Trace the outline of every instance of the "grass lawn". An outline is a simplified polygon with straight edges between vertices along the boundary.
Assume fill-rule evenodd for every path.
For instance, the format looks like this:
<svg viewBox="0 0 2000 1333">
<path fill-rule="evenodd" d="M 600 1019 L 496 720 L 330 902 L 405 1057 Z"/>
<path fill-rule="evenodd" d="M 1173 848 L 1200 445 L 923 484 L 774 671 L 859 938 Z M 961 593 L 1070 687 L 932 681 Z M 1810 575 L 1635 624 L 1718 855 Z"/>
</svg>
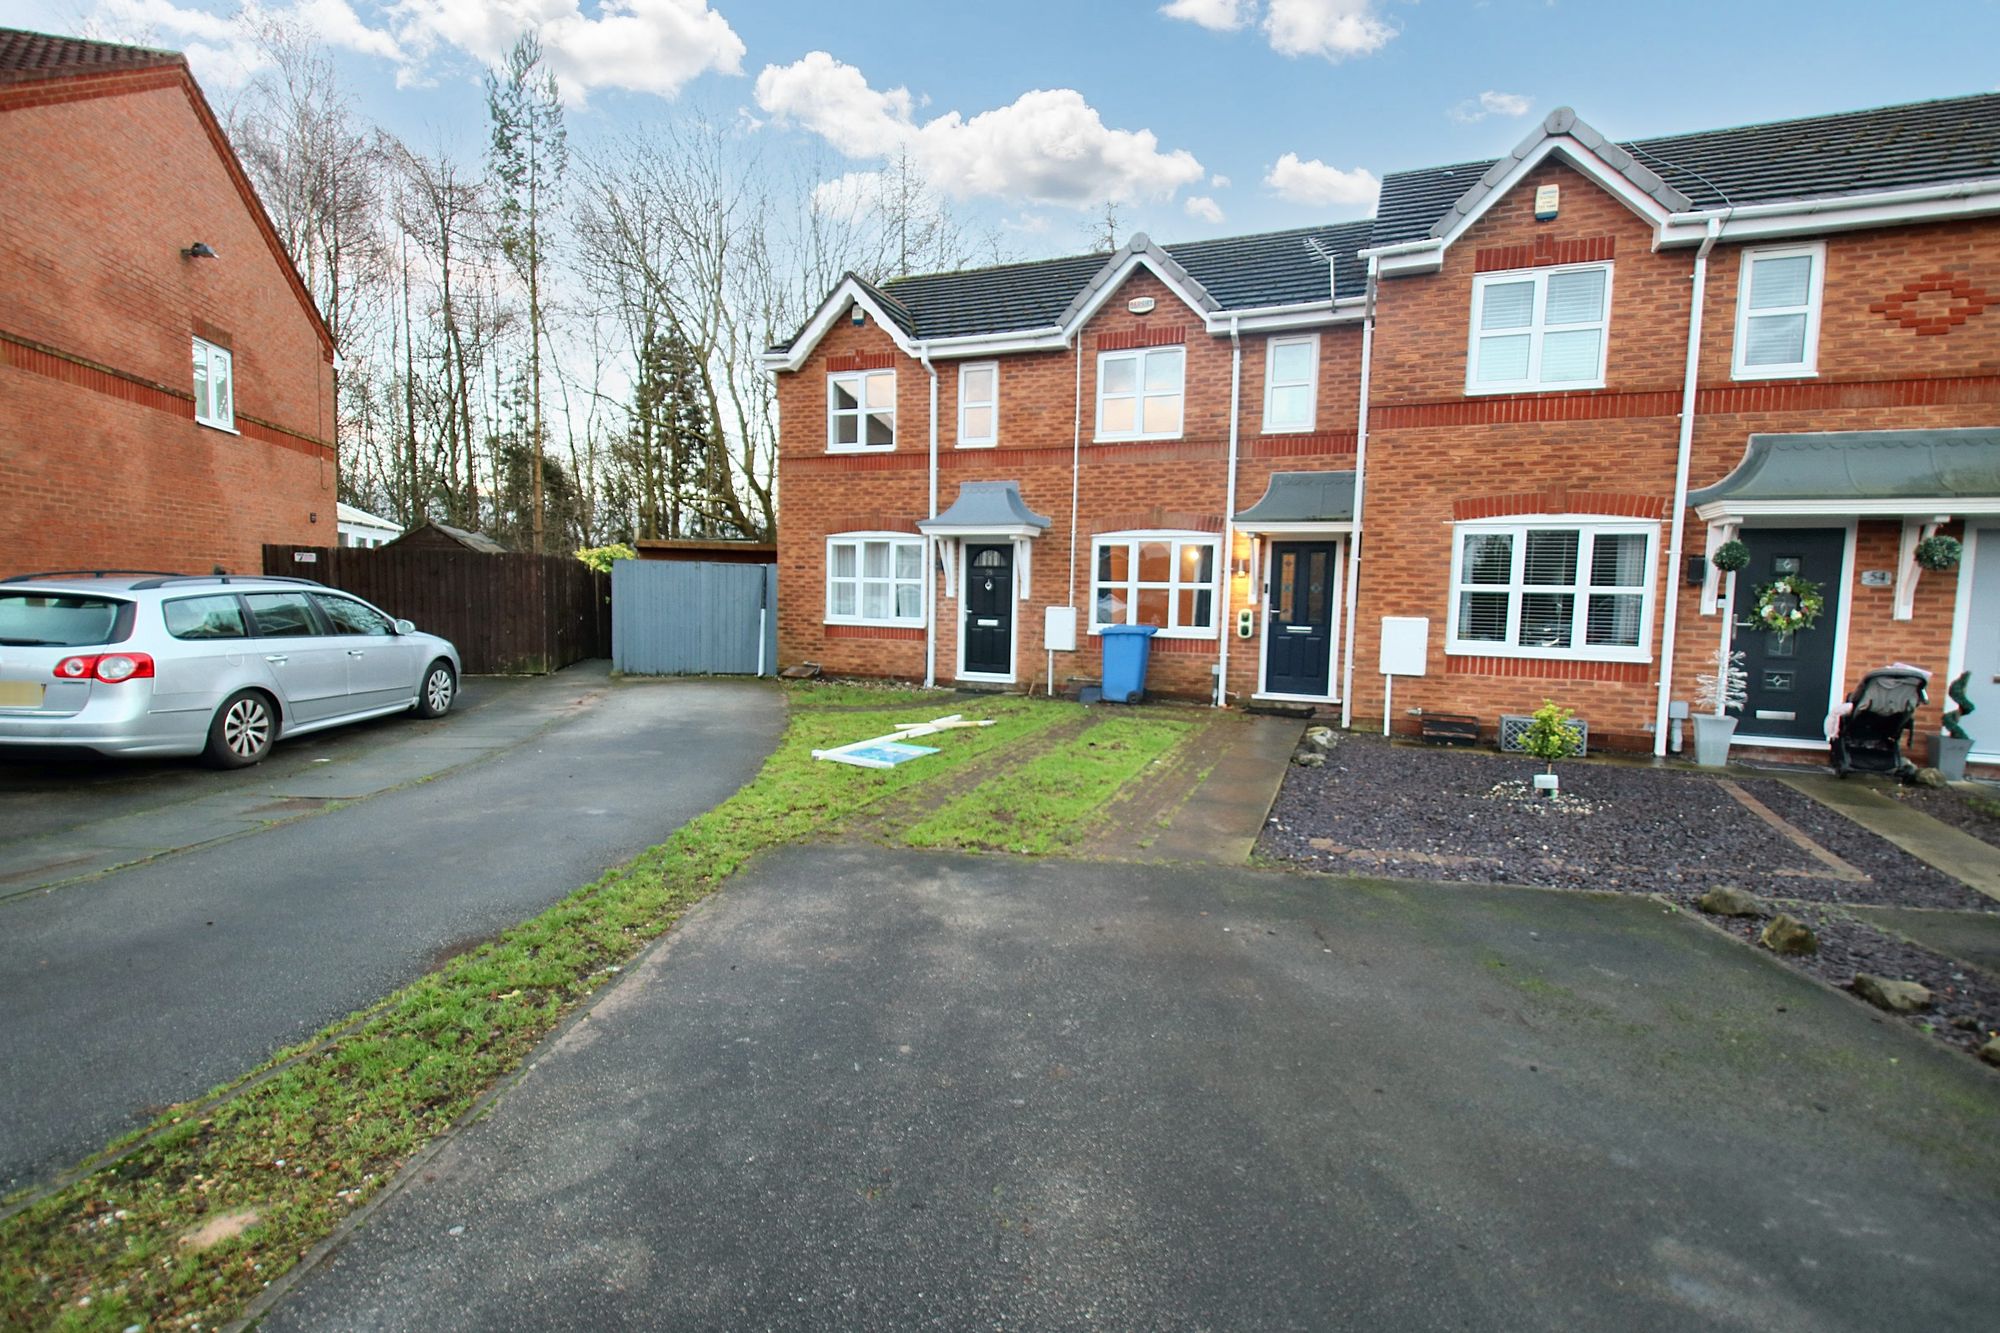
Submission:
<svg viewBox="0 0 2000 1333">
<path fill-rule="evenodd" d="M 173 1110 L 102 1156 L 92 1173 L 0 1221 L 0 1328 L 111 1330 L 219 1325 L 232 1318 L 521 1061 L 581 1001 L 753 856 L 777 844 L 835 833 L 855 813 L 987 754 L 1032 744 L 1042 732 L 1083 715 L 1080 705 L 998 697 L 971 705 L 921 692 L 806 685 L 787 689 L 791 722 L 777 750 L 752 783 L 669 839 L 542 913 L 203 1099 Z M 1046 851 L 1058 848 L 1126 781 L 1198 727 L 1192 720 L 1112 718 L 959 796 L 919 824 L 924 845 Z M 809 751 L 886 732 L 894 725 L 955 711 L 996 720 L 993 727 L 946 732 L 923 741 L 941 752 L 895 769 L 871 770 L 811 761 Z"/>
</svg>

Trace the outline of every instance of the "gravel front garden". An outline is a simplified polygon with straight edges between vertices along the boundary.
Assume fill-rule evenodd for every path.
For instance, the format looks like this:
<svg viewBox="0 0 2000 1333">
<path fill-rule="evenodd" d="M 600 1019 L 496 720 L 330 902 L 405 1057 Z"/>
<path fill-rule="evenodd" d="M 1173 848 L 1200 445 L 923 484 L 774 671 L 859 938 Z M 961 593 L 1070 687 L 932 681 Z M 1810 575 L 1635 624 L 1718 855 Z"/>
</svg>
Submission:
<svg viewBox="0 0 2000 1333">
<path fill-rule="evenodd" d="M 1736 887 L 1805 922 L 1819 936 L 1818 952 L 1786 959 L 1838 987 L 1848 988 L 1857 972 L 1920 982 L 1931 990 L 1934 1004 L 1905 1021 L 1971 1050 L 2000 1030 L 2000 980 L 1864 922 L 1843 909 L 1854 904 L 2000 914 L 2000 905 L 1774 778 L 1732 771 L 1722 776 L 1607 762 L 1563 762 L 1559 798 L 1537 797 L 1530 782 L 1540 765 L 1524 756 L 1391 744 L 1376 736 L 1337 734 L 1320 767 L 1292 766 L 1257 846 L 1265 860 L 1335 873 L 1442 881 L 1484 882 L 1658 895 L 1755 944 L 1764 917 L 1723 918 L 1698 912 L 1696 900 L 1718 885 Z"/>
</svg>

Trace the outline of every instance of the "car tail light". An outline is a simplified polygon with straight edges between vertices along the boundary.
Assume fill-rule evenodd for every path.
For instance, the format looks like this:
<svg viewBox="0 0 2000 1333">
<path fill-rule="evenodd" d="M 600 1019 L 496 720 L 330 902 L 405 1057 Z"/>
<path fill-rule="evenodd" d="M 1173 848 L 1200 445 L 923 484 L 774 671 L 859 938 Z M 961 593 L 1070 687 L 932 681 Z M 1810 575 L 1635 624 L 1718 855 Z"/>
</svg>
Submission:
<svg viewBox="0 0 2000 1333">
<path fill-rule="evenodd" d="M 94 679 L 106 683 L 118 683 L 135 678 L 153 678 L 155 674 L 154 660 L 145 653 L 116 653 L 112 654 L 71 656 L 59 662 L 54 671 L 56 678 L 66 680 Z"/>
</svg>

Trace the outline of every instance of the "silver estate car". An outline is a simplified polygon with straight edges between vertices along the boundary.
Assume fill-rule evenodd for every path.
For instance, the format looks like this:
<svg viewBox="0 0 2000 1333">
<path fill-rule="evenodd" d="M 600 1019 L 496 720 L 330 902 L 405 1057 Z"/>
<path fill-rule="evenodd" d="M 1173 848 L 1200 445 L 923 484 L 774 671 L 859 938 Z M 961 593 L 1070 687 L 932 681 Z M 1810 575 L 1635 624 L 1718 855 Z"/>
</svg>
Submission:
<svg viewBox="0 0 2000 1333">
<path fill-rule="evenodd" d="M 456 695 L 460 662 L 455 646 L 348 594 L 305 579 L 235 575 L 194 576 L 94 571 L 0 578 L 0 754 L 23 749 L 88 751 L 109 755 L 202 755 L 219 767 L 238 767 L 259 762 L 279 738 L 402 711 L 433 718 L 448 711 Z"/>
</svg>

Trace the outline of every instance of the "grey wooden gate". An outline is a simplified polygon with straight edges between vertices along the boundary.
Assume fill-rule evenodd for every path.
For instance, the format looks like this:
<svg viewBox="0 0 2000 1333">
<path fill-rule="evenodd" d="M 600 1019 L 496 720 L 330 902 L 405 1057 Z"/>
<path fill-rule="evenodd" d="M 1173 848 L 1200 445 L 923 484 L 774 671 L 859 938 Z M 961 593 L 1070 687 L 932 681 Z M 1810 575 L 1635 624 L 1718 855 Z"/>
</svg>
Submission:
<svg viewBox="0 0 2000 1333">
<path fill-rule="evenodd" d="M 628 674 L 652 675 L 776 673 L 776 565 L 668 561 L 622 560 L 614 563 L 612 575 L 612 655 L 615 669 Z"/>
</svg>

